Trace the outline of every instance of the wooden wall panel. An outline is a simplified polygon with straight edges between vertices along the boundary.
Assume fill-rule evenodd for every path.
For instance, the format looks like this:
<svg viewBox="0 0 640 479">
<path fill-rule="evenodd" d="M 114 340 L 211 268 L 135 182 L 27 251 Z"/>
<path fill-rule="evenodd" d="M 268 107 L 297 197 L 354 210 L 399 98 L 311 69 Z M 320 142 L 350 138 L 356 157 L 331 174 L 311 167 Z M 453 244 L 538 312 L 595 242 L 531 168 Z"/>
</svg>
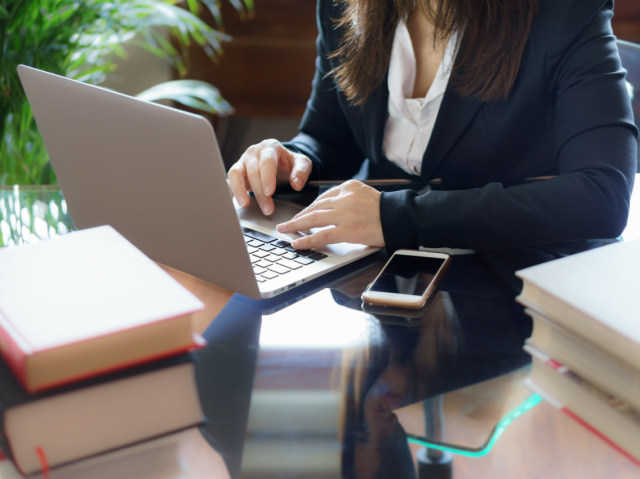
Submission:
<svg viewBox="0 0 640 479">
<path fill-rule="evenodd" d="M 226 0 L 222 4 L 225 31 L 233 37 L 232 42 L 224 44 L 224 54 L 218 65 L 212 65 L 200 48 L 194 48 L 190 51 L 191 59 L 190 77 L 207 81 L 219 88 L 222 94 L 235 108 L 238 116 L 258 116 L 301 117 L 310 94 L 315 65 L 315 41 L 317 34 L 315 19 L 316 0 L 256 0 L 255 16 L 244 22 Z M 203 14 L 203 19 L 213 25 L 211 16 Z"/>
<path fill-rule="evenodd" d="M 244 117 L 268 116 L 273 117 L 301 117 L 310 93 L 315 64 L 315 39 L 317 35 L 315 20 L 316 0 L 255 0 L 255 14 L 252 19 L 243 21 L 228 0 L 223 0 L 222 5 L 225 31 L 233 37 L 232 41 L 224 45 L 225 52 L 218 65 L 213 65 L 199 48 L 191 48 L 190 77 L 205 80 L 219 88 L 223 96 L 236 108 L 237 116 Z M 615 33 L 620 39 L 640 43 L 640 0 L 616 0 L 613 24 Z M 203 19 L 213 26 L 213 18 L 204 10 Z"/>
<path fill-rule="evenodd" d="M 616 0 L 614 10 L 614 17 L 612 21 L 615 35 L 620 39 L 637 43 L 640 43 L 640 0 Z"/>
</svg>

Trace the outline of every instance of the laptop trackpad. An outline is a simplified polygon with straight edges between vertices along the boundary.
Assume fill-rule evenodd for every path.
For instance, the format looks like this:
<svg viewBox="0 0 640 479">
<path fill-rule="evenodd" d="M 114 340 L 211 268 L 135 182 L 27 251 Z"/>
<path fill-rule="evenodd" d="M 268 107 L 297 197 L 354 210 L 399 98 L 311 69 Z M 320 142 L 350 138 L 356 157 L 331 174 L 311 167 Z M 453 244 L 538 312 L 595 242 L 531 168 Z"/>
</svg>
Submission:
<svg viewBox="0 0 640 479">
<path fill-rule="evenodd" d="M 273 214 L 269 216 L 265 216 L 260 209 L 258 203 L 254 197 L 250 197 L 250 205 L 245 208 L 241 208 L 235 199 L 233 199 L 234 206 L 238 217 L 241 221 L 247 221 L 272 230 L 276 231 L 276 226 L 290 219 L 305 208 L 287 201 L 278 200 L 274 200 L 275 210 Z"/>
</svg>

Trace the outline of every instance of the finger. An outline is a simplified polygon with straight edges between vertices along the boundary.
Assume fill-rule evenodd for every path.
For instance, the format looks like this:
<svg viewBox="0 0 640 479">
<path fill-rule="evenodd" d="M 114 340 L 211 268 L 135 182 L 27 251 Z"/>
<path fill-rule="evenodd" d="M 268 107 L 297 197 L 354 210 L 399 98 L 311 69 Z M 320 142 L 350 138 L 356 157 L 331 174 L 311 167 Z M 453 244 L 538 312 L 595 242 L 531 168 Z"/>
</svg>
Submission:
<svg viewBox="0 0 640 479">
<path fill-rule="evenodd" d="M 339 243 L 344 241 L 342 238 L 343 233 L 342 228 L 338 227 L 333 228 L 327 228 L 312 235 L 297 239 L 293 241 L 292 245 L 295 249 L 304 250 L 320 248 L 329 244 Z"/>
<path fill-rule="evenodd" d="M 245 179 L 246 179 L 246 172 L 244 164 L 241 160 L 232 166 L 228 173 L 228 182 L 233 195 L 239 203 L 241 207 L 246 207 L 249 203 L 249 198 L 247 191 Z"/>
<path fill-rule="evenodd" d="M 259 165 L 262 183 L 262 188 L 264 195 L 271 196 L 275 190 L 276 186 L 276 178 L 278 163 L 278 153 L 275 148 L 271 146 L 268 146 L 261 149 L 260 156 Z"/>
<path fill-rule="evenodd" d="M 302 189 L 306 183 L 312 171 L 312 167 L 313 165 L 310 159 L 302 155 L 296 154 L 294 157 L 294 163 L 290 177 L 290 183 L 293 188 L 298 191 Z"/>
<path fill-rule="evenodd" d="M 339 206 L 338 203 L 339 197 L 331 197 L 333 198 L 318 199 L 294 216 L 293 219 L 303 216 L 317 210 L 330 210 L 335 209 Z"/>
<path fill-rule="evenodd" d="M 262 211 L 265 215 L 269 215 L 273 213 L 274 209 L 274 203 L 270 196 L 265 196 L 263 192 L 261 174 L 258 160 L 245 163 L 248 181 L 252 189 L 256 199 Z"/>
<path fill-rule="evenodd" d="M 312 228 L 316 228 L 337 225 L 339 220 L 339 213 L 335 210 L 321 210 L 317 211 L 313 211 L 308 214 L 277 226 L 278 231 L 282 233 L 289 233 L 308 230 Z"/>
</svg>

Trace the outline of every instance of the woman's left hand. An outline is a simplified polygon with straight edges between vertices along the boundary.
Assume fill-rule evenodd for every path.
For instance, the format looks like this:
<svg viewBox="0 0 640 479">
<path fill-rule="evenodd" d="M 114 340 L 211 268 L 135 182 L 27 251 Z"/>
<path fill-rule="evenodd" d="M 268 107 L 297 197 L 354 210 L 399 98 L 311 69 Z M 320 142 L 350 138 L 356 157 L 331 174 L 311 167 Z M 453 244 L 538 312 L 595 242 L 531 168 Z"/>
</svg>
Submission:
<svg viewBox="0 0 640 479">
<path fill-rule="evenodd" d="M 282 233 L 291 233 L 329 226 L 336 226 L 322 230 L 314 234 L 295 240 L 292 245 L 296 249 L 305 250 L 343 242 L 380 247 L 385 246 L 380 217 L 380 192 L 373 188 L 355 180 L 350 180 L 326 192 L 317 198 L 315 202 L 295 216 L 292 220 L 277 226 L 278 231 Z"/>
</svg>

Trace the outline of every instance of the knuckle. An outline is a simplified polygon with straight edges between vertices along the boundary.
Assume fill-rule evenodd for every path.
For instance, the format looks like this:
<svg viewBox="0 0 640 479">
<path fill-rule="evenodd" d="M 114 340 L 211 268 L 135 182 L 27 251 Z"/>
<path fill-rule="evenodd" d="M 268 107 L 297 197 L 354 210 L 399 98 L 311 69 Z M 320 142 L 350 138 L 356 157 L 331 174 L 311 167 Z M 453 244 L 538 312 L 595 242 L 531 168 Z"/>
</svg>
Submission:
<svg viewBox="0 0 640 479">
<path fill-rule="evenodd" d="M 344 200 L 349 204 L 353 204 L 356 201 L 357 197 L 355 193 L 351 192 L 347 192 L 344 196 Z"/>
</svg>

